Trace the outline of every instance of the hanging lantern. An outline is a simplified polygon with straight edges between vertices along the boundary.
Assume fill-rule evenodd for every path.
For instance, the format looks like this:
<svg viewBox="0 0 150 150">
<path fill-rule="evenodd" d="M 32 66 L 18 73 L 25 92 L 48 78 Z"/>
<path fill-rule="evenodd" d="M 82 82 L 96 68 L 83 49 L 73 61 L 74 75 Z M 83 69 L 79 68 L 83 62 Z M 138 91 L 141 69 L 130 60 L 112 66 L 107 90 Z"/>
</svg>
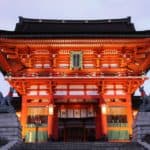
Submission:
<svg viewBox="0 0 150 150">
<path fill-rule="evenodd" d="M 49 114 L 49 115 L 53 115 L 54 113 L 54 108 L 52 104 L 51 105 L 50 104 L 48 108 Z"/>
<path fill-rule="evenodd" d="M 106 114 L 107 113 L 107 109 L 106 104 L 102 104 L 101 106 L 102 114 Z"/>
</svg>

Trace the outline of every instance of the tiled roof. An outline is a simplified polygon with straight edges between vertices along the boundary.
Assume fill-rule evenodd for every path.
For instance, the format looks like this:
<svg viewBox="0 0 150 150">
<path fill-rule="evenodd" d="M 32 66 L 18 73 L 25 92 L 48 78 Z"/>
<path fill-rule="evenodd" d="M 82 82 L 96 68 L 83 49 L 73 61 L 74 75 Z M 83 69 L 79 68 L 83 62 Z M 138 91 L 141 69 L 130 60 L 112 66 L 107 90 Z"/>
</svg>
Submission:
<svg viewBox="0 0 150 150">
<path fill-rule="evenodd" d="M 14 31 L 10 31 L 0 30 L 0 37 L 3 38 L 43 38 L 41 39 L 50 38 L 150 38 L 150 30 L 140 31 L 136 31 L 130 17 L 118 19 L 114 19 L 94 20 L 56 20 L 38 19 L 34 19 L 19 17 L 19 21 L 16 25 L 16 27 Z"/>
<path fill-rule="evenodd" d="M 74 33 L 78 34 L 87 33 L 103 33 L 128 32 L 134 32 L 135 30 L 134 26 L 131 22 L 131 21 L 130 17 L 119 19 L 114 19 L 96 20 L 55 20 L 37 19 L 31 19 L 27 18 L 19 17 L 19 23 L 16 24 L 15 32 L 32 33 L 51 33 L 55 34 Z"/>
</svg>

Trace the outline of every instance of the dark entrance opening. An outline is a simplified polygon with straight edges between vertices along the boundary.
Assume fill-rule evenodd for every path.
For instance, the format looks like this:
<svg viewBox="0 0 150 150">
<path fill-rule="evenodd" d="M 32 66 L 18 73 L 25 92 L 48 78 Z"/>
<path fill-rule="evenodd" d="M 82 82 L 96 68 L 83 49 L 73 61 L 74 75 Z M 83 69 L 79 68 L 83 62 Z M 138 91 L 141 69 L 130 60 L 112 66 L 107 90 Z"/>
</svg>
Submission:
<svg viewBox="0 0 150 150">
<path fill-rule="evenodd" d="M 81 141 L 79 142 L 90 141 L 94 141 L 95 139 L 95 119 L 93 118 L 80 118 L 64 119 L 60 118 L 62 119 L 59 119 L 59 140 L 62 141 L 73 142 L 77 142 Z"/>
<path fill-rule="evenodd" d="M 65 130 L 66 134 L 65 132 L 66 136 L 65 134 L 65 140 L 68 141 L 85 141 L 86 140 L 85 137 L 86 139 L 85 135 L 86 137 L 85 128 L 83 127 L 66 127 Z"/>
</svg>

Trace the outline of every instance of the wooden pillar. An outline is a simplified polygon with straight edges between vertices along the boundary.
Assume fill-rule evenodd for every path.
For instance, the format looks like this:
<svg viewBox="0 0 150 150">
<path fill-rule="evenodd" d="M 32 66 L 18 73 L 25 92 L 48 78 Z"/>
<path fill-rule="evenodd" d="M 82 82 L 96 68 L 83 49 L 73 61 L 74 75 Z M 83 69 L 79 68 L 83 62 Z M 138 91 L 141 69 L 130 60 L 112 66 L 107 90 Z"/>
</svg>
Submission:
<svg viewBox="0 0 150 150">
<path fill-rule="evenodd" d="M 47 107 L 49 107 L 48 110 L 49 108 L 48 121 L 48 137 L 52 138 L 53 136 L 53 127 L 54 113 L 54 106 L 55 105 L 51 104 Z"/>
<path fill-rule="evenodd" d="M 103 136 L 108 134 L 106 133 L 108 132 L 107 129 L 107 107 L 102 97 L 100 104 L 101 112 L 101 132 Z"/>
<path fill-rule="evenodd" d="M 49 100 L 48 113 L 49 111 L 48 116 L 48 137 L 52 140 L 53 137 L 54 139 L 53 135 L 54 121 L 54 104 L 53 93 L 52 84 L 50 81 L 50 85 L 49 90 L 50 88 L 49 96 Z"/>
<path fill-rule="evenodd" d="M 55 140 L 58 140 L 58 111 L 56 107 L 53 109 L 55 109 L 54 112 L 53 125 L 53 136 Z"/>
<path fill-rule="evenodd" d="M 100 65 L 100 61 L 98 57 L 96 60 L 96 66 L 98 69 Z"/>
<path fill-rule="evenodd" d="M 107 111 L 106 113 L 107 109 L 106 111 L 106 105 L 102 96 L 100 96 L 100 102 L 99 100 L 98 110 L 96 116 L 96 140 L 100 139 L 101 137 L 102 136 L 107 135 Z"/>
<path fill-rule="evenodd" d="M 96 140 L 99 140 L 101 136 L 101 117 L 100 108 L 100 104 L 97 109 L 96 116 Z"/>
<path fill-rule="evenodd" d="M 24 139 L 26 130 L 27 122 L 27 99 L 25 95 L 23 95 L 22 98 L 22 103 L 21 114 L 21 118 L 22 132 L 22 136 Z"/>
<path fill-rule="evenodd" d="M 131 100 L 131 95 L 128 95 L 127 98 L 127 118 L 129 130 L 128 128 L 129 132 L 129 134 L 132 135 L 132 131 L 133 119 L 132 107 Z"/>
</svg>

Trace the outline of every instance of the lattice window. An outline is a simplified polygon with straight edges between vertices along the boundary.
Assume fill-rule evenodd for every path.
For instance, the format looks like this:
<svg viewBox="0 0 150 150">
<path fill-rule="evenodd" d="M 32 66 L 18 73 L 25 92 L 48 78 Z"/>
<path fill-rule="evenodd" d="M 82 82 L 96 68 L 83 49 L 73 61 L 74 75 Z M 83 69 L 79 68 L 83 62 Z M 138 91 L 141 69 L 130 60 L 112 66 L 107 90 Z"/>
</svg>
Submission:
<svg viewBox="0 0 150 150">
<path fill-rule="evenodd" d="M 28 107 L 27 112 L 28 113 L 27 120 L 28 127 L 34 127 L 36 123 L 39 123 L 41 127 L 42 126 L 47 126 L 48 120 L 48 116 L 47 118 L 48 114 L 48 107 Z"/>
</svg>

